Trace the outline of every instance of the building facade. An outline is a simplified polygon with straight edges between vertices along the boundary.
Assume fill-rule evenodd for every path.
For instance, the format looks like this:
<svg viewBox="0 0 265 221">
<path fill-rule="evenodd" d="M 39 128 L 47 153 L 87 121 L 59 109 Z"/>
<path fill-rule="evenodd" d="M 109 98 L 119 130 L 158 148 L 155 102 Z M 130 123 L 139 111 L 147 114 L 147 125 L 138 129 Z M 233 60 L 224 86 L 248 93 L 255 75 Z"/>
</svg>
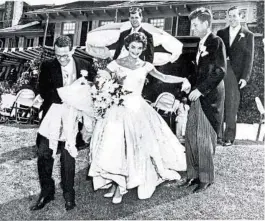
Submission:
<svg viewBox="0 0 265 221">
<path fill-rule="evenodd" d="M 144 22 L 150 23 L 159 28 L 160 28 L 177 37 L 184 36 L 190 36 L 192 33 L 188 16 L 190 12 L 198 7 L 206 7 L 212 10 L 213 16 L 213 21 L 212 28 L 214 32 L 227 25 L 227 17 L 228 19 L 227 9 L 234 5 L 240 8 L 242 19 L 242 25 L 250 28 L 255 26 L 257 22 L 257 3 L 260 0 L 248 1 L 243 0 L 215 1 L 206 0 L 196 1 L 179 1 L 143 1 L 131 2 L 127 1 L 121 2 L 76 2 L 65 5 L 25 12 L 25 15 L 33 19 L 40 20 L 44 24 L 48 23 L 47 30 L 49 35 L 46 39 L 47 43 L 46 45 L 52 46 L 55 38 L 62 34 L 67 34 L 72 36 L 74 46 L 84 46 L 86 39 L 86 33 L 93 29 L 108 23 L 128 21 L 128 8 L 135 6 L 140 6 L 143 10 Z"/>
</svg>

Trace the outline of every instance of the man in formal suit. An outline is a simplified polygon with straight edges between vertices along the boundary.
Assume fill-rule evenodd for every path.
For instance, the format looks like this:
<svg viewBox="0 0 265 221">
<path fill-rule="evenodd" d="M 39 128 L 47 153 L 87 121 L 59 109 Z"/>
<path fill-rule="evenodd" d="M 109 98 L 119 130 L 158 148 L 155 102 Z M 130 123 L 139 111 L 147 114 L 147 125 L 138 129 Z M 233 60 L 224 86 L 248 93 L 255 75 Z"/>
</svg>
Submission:
<svg viewBox="0 0 265 221">
<path fill-rule="evenodd" d="M 86 80 L 92 81 L 96 73 L 92 65 L 92 61 L 84 60 L 73 56 L 74 51 L 72 47 L 71 39 L 67 36 L 59 36 L 54 43 L 55 55 L 55 59 L 44 61 L 41 66 L 39 80 L 39 88 L 40 94 L 44 101 L 42 106 L 43 114 L 43 119 L 46 114 L 53 103 L 60 104 L 62 103 L 61 99 L 58 94 L 57 89 L 61 87 L 68 86 L 81 76 L 80 71 L 83 70 L 88 70 L 88 79 Z M 37 136 L 37 148 L 38 158 L 37 162 L 39 178 L 41 188 L 41 192 L 36 204 L 31 207 L 31 210 L 40 210 L 49 202 L 54 199 L 55 189 L 55 184 L 52 175 L 54 160 L 52 156 L 53 152 L 49 147 L 49 140 L 39 134 Z M 59 142 L 58 147 L 61 151 L 61 184 L 65 201 L 65 206 L 66 210 L 70 210 L 74 208 L 76 204 L 75 203 L 74 178 L 75 174 L 75 160 L 64 147 L 66 142 Z"/>
<path fill-rule="evenodd" d="M 196 83 L 189 96 L 191 104 L 186 127 L 185 142 L 187 165 L 187 181 L 180 186 L 186 186 L 186 187 L 198 184 L 192 192 L 199 192 L 208 188 L 214 181 L 214 166 L 213 157 L 217 141 L 217 132 L 222 122 L 222 117 L 224 102 L 224 84 L 223 79 L 226 73 L 226 56 L 224 43 L 220 38 L 212 33 L 210 27 L 211 27 L 212 15 L 209 9 L 203 8 L 198 8 L 189 15 L 194 35 L 200 38 L 198 50 L 196 58 Z"/>
<path fill-rule="evenodd" d="M 120 34 L 119 41 L 118 39 L 116 50 L 113 58 L 114 60 L 118 58 L 120 55 L 122 50 L 127 50 L 125 49 L 124 48 L 124 39 L 130 34 L 136 32 L 141 32 L 145 34 L 147 38 L 147 47 L 140 57 L 142 60 L 147 61 L 151 63 L 153 63 L 154 55 L 154 50 L 153 39 L 152 35 L 141 27 L 141 23 L 143 18 L 142 14 L 142 10 L 139 8 L 131 8 L 129 12 L 130 12 L 130 16 L 129 19 L 131 23 L 132 28 L 124 31 Z"/>
<path fill-rule="evenodd" d="M 226 125 L 223 137 L 225 146 L 229 146 L 233 144 L 236 134 L 236 128 L 237 114 L 239 106 L 241 89 L 245 87 L 247 83 L 250 78 L 251 73 L 253 64 L 254 50 L 254 37 L 253 33 L 248 30 L 240 25 L 240 13 L 237 7 L 233 7 L 228 10 L 229 20 L 229 26 L 224 29 L 218 31 L 217 35 L 222 38 L 226 48 L 227 58 L 227 75 L 224 80 L 225 84 L 225 105 L 224 118 Z"/>
</svg>

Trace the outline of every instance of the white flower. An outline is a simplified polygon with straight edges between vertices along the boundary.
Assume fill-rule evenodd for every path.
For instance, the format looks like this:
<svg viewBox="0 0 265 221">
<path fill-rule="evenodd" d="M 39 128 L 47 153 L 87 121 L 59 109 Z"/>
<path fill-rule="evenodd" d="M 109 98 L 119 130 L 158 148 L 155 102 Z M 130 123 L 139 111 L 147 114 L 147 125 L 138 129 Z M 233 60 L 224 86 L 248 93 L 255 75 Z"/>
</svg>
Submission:
<svg viewBox="0 0 265 221">
<path fill-rule="evenodd" d="M 200 46 L 200 50 L 201 52 L 205 52 L 206 51 L 206 47 L 207 46 L 204 45 Z"/>
<path fill-rule="evenodd" d="M 201 47 L 200 45 L 200 49 L 201 57 L 203 57 L 209 54 L 209 52 L 205 49 L 207 49 L 206 46 L 202 45 Z"/>
<path fill-rule="evenodd" d="M 241 32 L 240 34 L 239 32 L 240 37 L 238 41 L 240 41 L 241 38 L 245 37 L 245 34 Z"/>
<path fill-rule="evenodd" d="M 86 70 L 81 70 L 80 73 L 83 77 L 87 77 L 88 75 L 88 71 Z"/>
</svg>

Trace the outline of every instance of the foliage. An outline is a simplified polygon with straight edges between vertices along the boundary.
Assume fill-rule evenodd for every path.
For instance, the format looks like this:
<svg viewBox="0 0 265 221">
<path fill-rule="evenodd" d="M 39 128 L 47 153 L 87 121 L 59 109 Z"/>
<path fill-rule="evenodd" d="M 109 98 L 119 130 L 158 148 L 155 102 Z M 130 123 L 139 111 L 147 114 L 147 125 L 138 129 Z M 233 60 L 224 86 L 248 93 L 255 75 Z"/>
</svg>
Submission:
<svg viewBox="0 0 265 221">
<path fill-rule="evenodd" d="M 262 41 L 264 37 L 264 3 L 265 2 L 261 1 L 257 3 L 257 26 L 250 30 L 255 33 L 259 33 L 263 35 L 261 36 L 255 37 L 254 60 L 253 66 L 252 73 L 250 80 L 245 88 L 243 88 L 241 95 L 241 100 L 239 108 L 238 118 L 238 122 L 251 123 L 255 123 L 259 122 L 260 115 L 257 109 L 255 101 L 255 97 L 259 96 L 261 100 L 264 101 L 264 45 Z"/>
</svg>

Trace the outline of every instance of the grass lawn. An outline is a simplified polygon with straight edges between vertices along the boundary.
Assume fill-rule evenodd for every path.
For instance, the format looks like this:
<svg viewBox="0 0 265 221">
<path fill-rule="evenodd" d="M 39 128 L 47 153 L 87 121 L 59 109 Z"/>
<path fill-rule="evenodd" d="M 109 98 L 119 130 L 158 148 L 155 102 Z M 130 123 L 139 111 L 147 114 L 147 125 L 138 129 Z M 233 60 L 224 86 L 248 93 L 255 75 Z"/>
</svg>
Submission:
<svg viewBox="0 0 265 221">
<path fill-rule="evenodd" d="M 111 200 L 103 197 L 105 191 L 101 190 L 94 193 L 91 182 L 86 180 L 87 164 L 87 150 L 80 151 L 77 160 L 76 167 L 76 200 L 77 206 L 74 210 L 66 212 L 64 208 L 64 201 L 62 195 L 62 191 L 59 185 L 60 180 L 59 171 L 59 156 L 56 157 L 54 171 L 54 176 L 57 188 L 56 190 L 55 201 L 53 201 L 42 210 L 33 212 L 29 211 L 29 207 L 34 203 L 38 196 L 39 188 L 36 164 L 35 140 L 37 128 L 18 127 L 14 125 L 0 125 L 0 169 L 1 173 L 0 180 L 0 220 L 96 220 L 101 219 L 108 220 L 120 219 L 124 220 L 131 219 L 193 219 L 243 219 L 264 220 L 264 146 L 259 142 L 245 141 L 239 140 L 233 147 L 217 147 L 215 159 L 216 173 L 215 184 L 210 187 L 207 191 L 196 194 L 192 194 L 193 187 L 185 189 L 176 187 L 176 183 L 173 182 L 161 184 L 157 189 L 151 199 L 145 200 L 137 200 L 136 190 L 132 190 L 124 196 L 123 202 L 118 205 L 112 205 Z"/>
</svg>

